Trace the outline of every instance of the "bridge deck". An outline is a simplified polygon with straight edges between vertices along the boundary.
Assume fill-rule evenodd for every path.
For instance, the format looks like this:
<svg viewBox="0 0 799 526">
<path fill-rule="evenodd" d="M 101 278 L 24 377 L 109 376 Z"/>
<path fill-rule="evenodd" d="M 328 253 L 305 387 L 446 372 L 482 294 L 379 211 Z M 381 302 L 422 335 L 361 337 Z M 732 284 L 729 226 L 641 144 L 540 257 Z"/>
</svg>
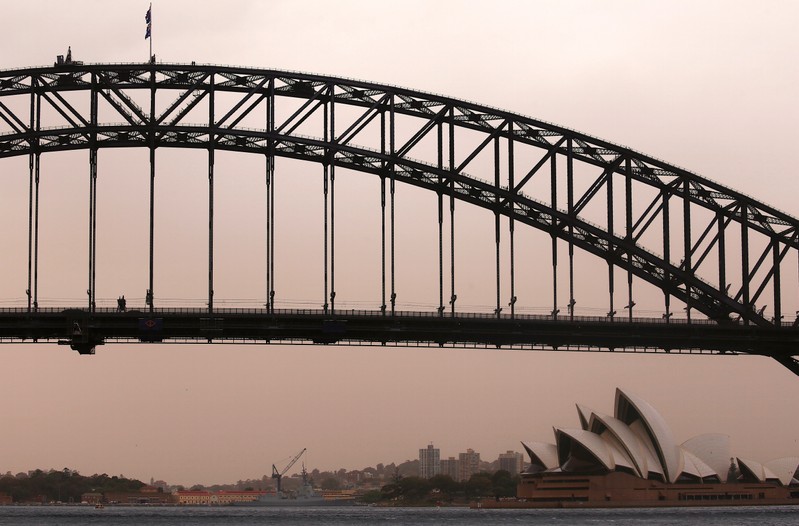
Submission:
<svg viewBox="0 0 799 526">
<path fill-rule="evenodd" d="M 74 309 L 40 309 L 34 312 L 23 309 L 0 309 L 0 342 L 13 343 L 60 342 L 82 353 L 92 354 L 96 346 L 109 342 L 208 342 L 263 343 L 273 342 L 329 344 L 484 347 L 632 352 L 744 353 L 771 356 L 781 361 L 795 355 L 799 340 L 799 326 L 764 327 L 734 322 L 719 323 L 709 320 L 669 320 L 654 318 L 628 318 L 525 316 L 502 316 L 474 313 L 446 313 L 361 311 L 353 310 L 330 312 L 314 310 L 219 309 L 211 312 L 205 309 L 157 309 L 150 311 L 99 309 L 93 311 Z"/>
</svg>

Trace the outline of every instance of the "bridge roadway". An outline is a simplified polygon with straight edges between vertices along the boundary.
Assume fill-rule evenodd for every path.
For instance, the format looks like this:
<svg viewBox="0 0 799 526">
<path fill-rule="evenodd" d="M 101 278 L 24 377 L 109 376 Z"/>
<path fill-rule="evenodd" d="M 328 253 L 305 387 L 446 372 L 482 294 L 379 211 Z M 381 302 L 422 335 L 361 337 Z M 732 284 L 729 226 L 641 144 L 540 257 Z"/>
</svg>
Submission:
<svg viewBox="0 0 799 526">
<path fill-rule="evenodd" d="M 651 318 L 625 318 L 518 315 L 513 316 L 469 313 L 391 312 L 355 310 L 337 310 L 333 313 L 318 310 L 217 309 L 210 313 L 207 309 L 155 309 L 151 311 L 103 309 L 70 309 L 0 309 L 0 343 L 57 342 L 83 354 L 94 354 L 96 346 L 109 342 L 176 343 L 222 342 L 227 343 L 270 343 L 415 346 L 478 347 L 580 351 L 649 352 L 719 354 L 746 354 L 771 356 L 799 376 L 799 327 L 796 323 L 779 326 L 760 326 L 732 321 L 695 320 Z"/>
</svg>

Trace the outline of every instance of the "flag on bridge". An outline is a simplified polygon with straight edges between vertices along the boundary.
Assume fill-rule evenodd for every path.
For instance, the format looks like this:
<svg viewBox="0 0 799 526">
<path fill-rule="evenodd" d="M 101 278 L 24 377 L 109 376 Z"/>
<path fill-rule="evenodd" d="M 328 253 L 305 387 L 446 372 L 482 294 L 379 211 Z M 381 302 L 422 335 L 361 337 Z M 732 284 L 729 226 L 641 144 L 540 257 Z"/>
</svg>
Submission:
<svg viewBox="0 0 799 526">
<path fill-rule="evenodd" d="M 147 25 L 146 28 L 146 33 L 144 38 L 146 39 L 151 38 L 151 28 L 152 24 L 151 23 L 152 20 L 151 15 L 151 11 L 152 7 L 151 4 L 146 13 L 145 18 L 145 20 Z"/>
</svg>

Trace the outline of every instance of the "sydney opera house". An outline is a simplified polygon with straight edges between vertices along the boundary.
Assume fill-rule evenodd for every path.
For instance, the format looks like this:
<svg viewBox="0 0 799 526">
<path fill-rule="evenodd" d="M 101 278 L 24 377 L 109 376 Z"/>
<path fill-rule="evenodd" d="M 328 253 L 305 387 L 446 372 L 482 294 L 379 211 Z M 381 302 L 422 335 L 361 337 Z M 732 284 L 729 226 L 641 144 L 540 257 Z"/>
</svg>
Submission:
<svg viewBox="0 0 799 526">
<path fill-rule="evenodd" d="M 646 401 L 627 392 L 616 389 L 614 417 L 599 413 L 580 405 L 576 406 L 581 427 L 574 429 L 554 428 L 555 443 L 522 442 L 529 455 L 531 466 L 521 477 L 517 493 L 520 503 L 537 507 L 560 506 L 646 506 L 799 504 L 799 457 L 786 457 L 763 463 L 732 456 L 729 437 L 721 434 L 700 435 L 678 444 L 663 417 Z"/>
</svg>

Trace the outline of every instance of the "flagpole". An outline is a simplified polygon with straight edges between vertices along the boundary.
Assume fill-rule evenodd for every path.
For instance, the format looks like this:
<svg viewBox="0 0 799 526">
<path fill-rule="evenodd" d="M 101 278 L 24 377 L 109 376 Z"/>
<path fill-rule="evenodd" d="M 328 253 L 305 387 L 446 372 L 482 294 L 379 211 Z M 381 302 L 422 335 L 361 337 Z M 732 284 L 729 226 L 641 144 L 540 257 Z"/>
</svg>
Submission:
<svg viewBox="0 0 799 526">
<path fill-rule="evenodd" d="M 150 31 L 149 43 L 150 57 L 150 61 L 154 63 L 153 46 L 152 23 L 152 3 L 150 3 L 149 9 L 150 17 L 150 21 L 149 25 Z"/>
</svg>

